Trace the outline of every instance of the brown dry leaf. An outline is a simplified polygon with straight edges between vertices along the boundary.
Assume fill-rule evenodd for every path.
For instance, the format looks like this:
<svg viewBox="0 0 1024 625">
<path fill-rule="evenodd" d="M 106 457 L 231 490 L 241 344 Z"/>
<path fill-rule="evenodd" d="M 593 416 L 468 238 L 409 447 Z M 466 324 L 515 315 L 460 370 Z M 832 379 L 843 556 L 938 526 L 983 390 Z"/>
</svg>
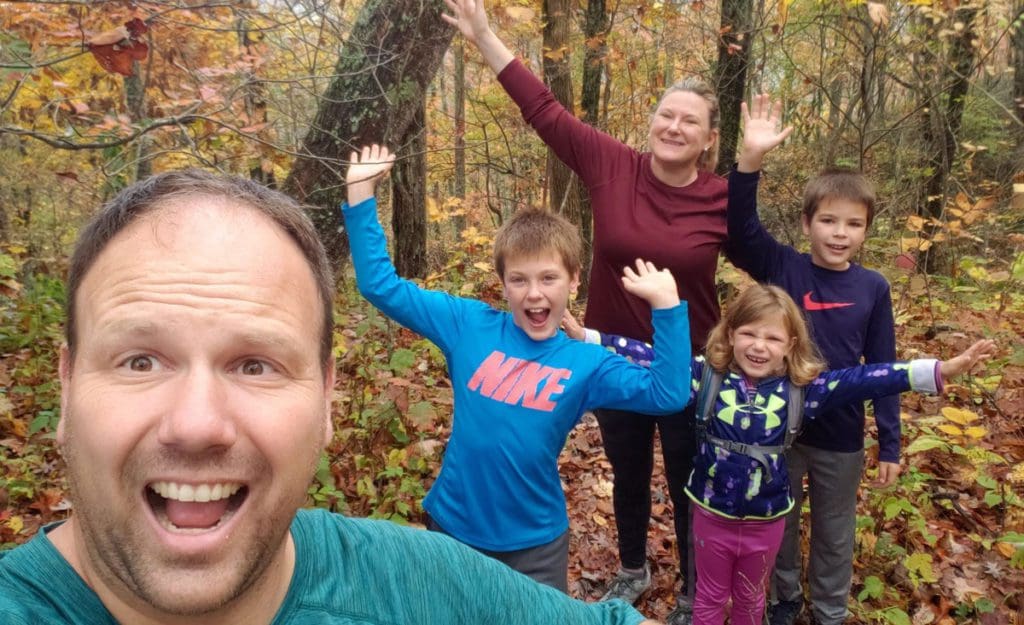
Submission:
<svg viewBox="0 0 1024 625">
<path fill-rule="evenodd" d="M 1003 542 L 997 542 L 995 545 L 996 550 L 1004 557 L 1008 559 L 1012 557 L 1016 551 L 1015 546 L 1009 543 Z"/>
<path fill-rule="evenodd" d="M 877 27 L 884 27 L 888 26 L 890 19 L 889 11 L 885 5 L 879 2 L 868 2 L 867 5 L 868 14 L 873 24 Z"/>
<path fill-rule="evenodd" d="M 114 44 L 130 38 L 130 34 L 126 25 L 122 25 L 94 36 L 88 40 L 88 45 L 93 46 L 104 46 Z"/>
<path fill-rule="evenodd" d="M 535 10 L 527 7 L 505 7 L 505 14 L 515 21 L 522 22 L 530 21 L 535 18 L 536 14 Z"/>
</svg>

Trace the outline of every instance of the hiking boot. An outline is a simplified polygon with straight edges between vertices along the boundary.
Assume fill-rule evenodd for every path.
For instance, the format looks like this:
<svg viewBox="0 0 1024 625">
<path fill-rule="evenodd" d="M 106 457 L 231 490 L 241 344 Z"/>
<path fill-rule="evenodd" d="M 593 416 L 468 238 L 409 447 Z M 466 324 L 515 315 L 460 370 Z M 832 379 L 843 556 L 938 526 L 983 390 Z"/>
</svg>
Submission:
<svg viewBox="0 0 1024 625">
<path fill-rule="evenodd" d="M 682 596 L 677 598 L 677 603 L 675 608 L 670 612 L 666 618 L 666 625 L 692 625 L 693 620 L 692 611 L 692 606 L 687 598 Z"/>
<path fill-rule="evenodd" d="M 803 600 L 790 601 L 786 600 L 781 600 L 768 606 L 768 621 L 769 625 L 793 625 L 797 618 L 803 607 Z"/>
<path fill-rule="evenodd" d="M 645 565 L 641 574 L 627 572 L 620 569 L 610 584 L 608 590 L 600 601 L 607 601 L 615 599 L 620 599 L 631 604 L 635 603 L 651 584 L 650 568 Z"/>
</svg>

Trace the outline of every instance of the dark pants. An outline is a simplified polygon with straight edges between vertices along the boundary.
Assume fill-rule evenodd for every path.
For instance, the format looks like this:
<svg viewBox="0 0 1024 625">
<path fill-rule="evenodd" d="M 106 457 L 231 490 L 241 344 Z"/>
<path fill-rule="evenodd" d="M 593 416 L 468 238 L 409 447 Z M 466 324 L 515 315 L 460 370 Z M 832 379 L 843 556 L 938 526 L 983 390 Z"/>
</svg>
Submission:
<svg viewBox="0 0 1024 625">
<path fill-rule="evenodd" d="M 551 542 L 533 547 L 514 551 L 492 551 L 467 545 L 479 552 L 500 562 L 540 583 L 547 585 L 568 594 L 567 574 L 568 570 L 569 531 L 567 530 Z M 427 513 L 426 518 L 426 526 L 428 530 L 450 535 Z"/>
<path fill-rule="evenodd" d="M 619 554 L 622 567 L 632 569 L 642 568 L 646 563 L 646 548 L 651 509 L 651 477 L 653 469 L 653 450 L 655 428 L 660 432 L 668 488 L 673 507 L 674 522 L 680 559 L 680 570 L 684 579 L 683 594 L 687 591 L 686 569 L 690 528 L 688 509 L 689 501 L 683 489 L 692 469 L 695 451 L 694 408 L 692 403 L 681 413 L 655 417 L 636 413 L 612 410 L 595 410 L 602 434 L 605 451 L 612 467 L 614 479 L 613 505 L 618 533 Z"/>
</svg>

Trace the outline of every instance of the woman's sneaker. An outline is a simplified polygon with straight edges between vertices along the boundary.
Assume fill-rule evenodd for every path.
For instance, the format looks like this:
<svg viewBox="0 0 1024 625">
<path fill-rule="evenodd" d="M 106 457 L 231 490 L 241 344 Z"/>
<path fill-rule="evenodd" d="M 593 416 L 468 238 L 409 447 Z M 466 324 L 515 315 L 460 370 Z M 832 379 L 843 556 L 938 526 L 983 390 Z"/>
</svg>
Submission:
<svg viewBox="0 0 1024 625">
<path fill-rule="evenodd" d="M 638 573 L 628 572 L 620 569 L 610 584 L 608 590 L 600 601 L 607 601 L 615 599 L 620 599 L 631 604 L 635 603 L 640 597 L 651 585 L 651 578 L 649 566 L 645 565 L 642 572 Z"/>
<path fill-rule="evenodd" d="M 688 598 L 684 596 L 678 596 L 676 606 L 666 617 L 666 625 L 692 625 L 693 621 L 692 606 Z"/>
</svg>

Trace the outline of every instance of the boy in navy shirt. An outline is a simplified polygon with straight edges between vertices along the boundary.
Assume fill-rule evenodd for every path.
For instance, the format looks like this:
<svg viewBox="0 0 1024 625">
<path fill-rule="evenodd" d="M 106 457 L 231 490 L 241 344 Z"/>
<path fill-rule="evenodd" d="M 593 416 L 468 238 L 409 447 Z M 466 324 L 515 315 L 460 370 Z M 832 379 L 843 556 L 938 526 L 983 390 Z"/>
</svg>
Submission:
<svg viewBox="0 0 1024 625">
<path fill-rule="evenodd" d="M 768 95 L 755 96 L 751 108 L 743 104 L 744 134 L 736 168 L 729 177 L 728 229 L 730 260 L 758 281 L 783 287 L 803 310 L 819 348 L 830 369 L 895 360 L 895 340 L 889 284 L 883 276 L 851 261 L 862 245 L 874 215 L 875 195 L 871 185 L 858 171 L 829 169 L 810 181 L 805 190 L 801 226 L 810 243 L 810 254 L 803 254 L 775 240 L 760 223 L 756 208 L 757 185 L 764 155 L 783 141 L 793 129 L 779 130 L 779 105 L 773 110 Z M 770 625 L 792 625 L 803 606 L 799 528 L 803 476 L 808 474 L 811 509 L 810 554 L 808 576 L 813 620 L 822 625 L 837 625 L 845 621 L 852 571 L 857 493 L 864 462 L 864 404 L 856 402 L 809 422 L 787 455 L 792 491 L 796 504 L 787 519 L 785 536 L 777 560 L 773 583 L 777 601 L 769 610 Z M 879 476 L 874 486 L 891 486 L 899 475 L 900 424 L 898 395 L 873 400 L 879 439 Z"/>
<path fill-rule="evenodd" d="M 493 262 L 503 285 L 509 312 L 500 311 L 483 302 L 427 290 L 398 277 L 389 258 L 374 196 L 375 183 L 389 170 L 394 158 L 385 147 L 371 146 L 353 154 L 347 178 L 348 203 L 343 207 L 359 292 L 386 315 L 437 344 L 446 357 L 454 395 L 453 426 L 441 470 L 423 504 L 429 515 L 428 528 L 446 533 L 542 583 L 567 591 L 568 517 L 556 461 L 568 434 L 586 410 L 603 406 L 652 414 L 678 413 L 689 400 L 690 346 L 686 302 L 680 302 L 672 274 L 638 260 L 636 270 L 625 268 L 624 288 L 650 303 L 658 350 L 649 370 L 596 346 L 573 341 L 558 329 L 571 292 L 578 286 L 582 244 L 577 227 L 558 215 L 538 210 L 520 210 L 498 231 Z"/>
</svg>

